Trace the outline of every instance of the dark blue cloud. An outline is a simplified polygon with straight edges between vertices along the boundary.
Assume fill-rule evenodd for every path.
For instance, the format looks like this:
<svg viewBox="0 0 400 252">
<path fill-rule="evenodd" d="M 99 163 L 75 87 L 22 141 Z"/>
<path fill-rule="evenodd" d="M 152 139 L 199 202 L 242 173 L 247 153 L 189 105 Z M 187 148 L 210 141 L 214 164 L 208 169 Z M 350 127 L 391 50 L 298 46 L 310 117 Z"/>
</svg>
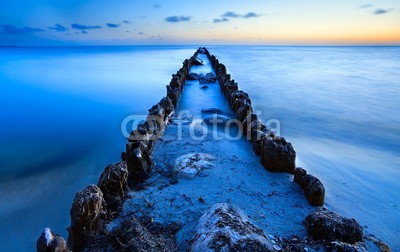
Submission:
<svg viewBox="0 0 400 252">
<path fill-rule="evenodd" d="M 109 23 L 105 24 L 108 26 L 106 27 L 113 28 L 117 28 L 121 25 L 119 24 Z"/>
<path fill-rule="evenodd" d="M 226 12 L 222 15 L 220 16 L 228 18 L 233 18 L 240 17 L 240 15 L 234 12 L 229 11 L 227 12 Z"/>
<path fill-rule="evenodd" d="M 172 16 L 165 18 L 165 21 L 168 22 L 173 23 L 182 22 L 186 22 L 191 20 L 191 17 L 189 16 Z"/>
<path fill-rule="evenodd" d="M 63 32 L 69 29 L 65 27 L 60 24 L 56 24 L 52 27 L 48 27 L 48 29 L 57 31 L 58 32 Z"/>
<path fill-rule="evenodd" d="M 376 15 L 380 15 L 385 14 L 393 10 L 391 9 L 384 9 L 378 8 L 380 9 L 376 9 L 373 13 Z"/>
<path fill-rule="evenodd" d="M 226 22 L 230 20 L 226 18 L 216 18 L 218 19 L 214 19 L 213 22 L 216 23 Z"/>
<path fill-rule="evenodd" d="M 138 35 L 144 35 L 144 33 L 143 32 L 139 32 Z"/>
<path fill-rule="evenodd" d="M 12 25 L 3 25 L 1 26 L 6 33 L 11 34 L 26 34 L 28 33 L 41 32 L 45 30 L 38 28 L 27 27 L 19 28 Z"/>
<path fill-rule="evenodd" d="M 159 9 L 157 8 L 161 8 L 162 7 L 158 4 L 154 4 L 153 7 L 154 8 Z"/>
<path fill-rule="evenodd" d="M 102 28 L 102 27 L 98 25 L 92 26 L 83 25 L 74 23 L 74 24 L 71 25 L 71 26 L 73 29 L 82 30 L 97 29 Z"/>
<path fill-rule="evenodd" d="M 125 24 L 129 24 L 131 22 L 127 20 L 123 20 L 124 25 Z"/>
<path fill-rule="evenodd" d="M 249 18 L 258 17 L 261 15 L 254 12 L 249 12 L 242 17 L 244 18 Z"/>
<path fill-rule="evenodd" d="M 221 15 L 220 18 L 216 18 L 212 21 L 215 23 L 217 23 L 226 22 L 230 20 L 230 18 L 255 18 L 260 16 L 262 15 L 254 12 L 248 12 L 248 13 L 243 15 L 230 11 L 228 11 Z"/>
</svg>

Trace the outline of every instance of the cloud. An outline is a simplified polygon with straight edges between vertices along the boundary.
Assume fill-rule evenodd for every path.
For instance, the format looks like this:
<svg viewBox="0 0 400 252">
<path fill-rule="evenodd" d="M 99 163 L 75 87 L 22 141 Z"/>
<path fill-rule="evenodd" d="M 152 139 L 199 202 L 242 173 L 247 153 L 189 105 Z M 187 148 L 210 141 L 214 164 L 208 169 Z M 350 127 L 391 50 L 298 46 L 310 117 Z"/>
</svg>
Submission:
<svg viewBox="0 0 400 252">
<path fill-rule="evenodd" d="M 226 18 L 216 18 L 218 19 L 214 19 L 213 22 L 216 23 L 226 22 L 230 20 Z"/>
<path fill-rule="evenodd" d="M 229 18 L 233 18 L 240 17 L 240 15 L 234 12 L 227 11 L 229 12 L 225 12 L 222 16 L 221 14 L 221 17 Z"/>
<path fill-rule="evenodd" d="M 57 32 L 63 32 L 69 29 L 65 27 L 60 24 L 56 24 L 52 27 L 48 27 L 48 29 L 53 30 L 55 30 Z"/>
<path fill-rule="evenodd" d="M 254 12 L 249 12 L 242 17 L 244 18 L 252 18 L 261 16 L 261 15 Z"/>
<path fill-rule="evenodd" d="M 360 5 L 360 8 L 370 8 L 374 6 L 375 5 L 371 4 L 367 3 L 367 4 Z"/>
<path fill-rule="evenodd" d="M 230 11 L 228 11 L 221 15 L 220 18 L 216 18 L 212 21 L 215 23 L 217 23 L 226 22 L 230 20 L 230 18 L 255 18 L 260 16 L 263 14 L 259 14 L 254 12 L 248 12 L 248 13 L 243 15 Z"/>
<path fill-rule="evenodd" d="M 131 23 L 131 22 L 127 20 L 123 20 L 124 25 L 125 24 L 127 24 Z"/>
<path fill-rule="evenodd" d="M 112 28 L 117 28 L 121 25 L 120 24 L 108 23 L 107 23 L 106 22 L 107 27 Z"/>
<path fill-rule="evenodd" d="M 154 8 L 158 9 L 162 7 L 158 4 L 154 4 L 153 7 Z"/>
<path fill-rule="evenodd" d="M 2 25 L 1 27 L 3 28 L 6 33 L 11 34 L 26 34 L 28 33 L 41 32 L 45 30 L 38 28 L 27 27 L 19 28 L 12 25 Z"/>
<path fill-rule="evenodd" d="M 139 32 L 138 35 L 144 35 L 144 33 L 143 32 Z"/>
<path fill-rule="evenodd" d="M 82 30 L 97 29 L 102 28 L 102 27 L 98 25 L 92 26 L 83 25 L 74 23 L 74 24 L 71 25 L 71 26 L 73 29 Z"/>
<path fill-rule="evenodd" d="M 380 9 L 376 9 L 373 13 L 373 14 L 378 15 L 386 14 L 387 13 L 393 10 L 394 9 L 384 9 L 378 8 Z"/>
<path fill-rule="evenodd" d="M 186 22 L 191 20 L 191 17 L 189 16 L 172 16 L 165 18 L 166 23 L 167 22 L 174 23 L 182 22 Z"/>
</svg>

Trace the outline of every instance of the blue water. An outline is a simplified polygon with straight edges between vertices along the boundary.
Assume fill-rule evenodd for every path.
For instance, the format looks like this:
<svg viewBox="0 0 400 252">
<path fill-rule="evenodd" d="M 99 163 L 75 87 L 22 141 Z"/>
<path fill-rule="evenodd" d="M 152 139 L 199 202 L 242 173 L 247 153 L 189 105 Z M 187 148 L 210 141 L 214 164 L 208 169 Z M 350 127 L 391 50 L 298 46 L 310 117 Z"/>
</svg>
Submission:
<svg viewBox="0 0 400 252">
<path fill-rule="evenodd" d="M 33 250 L 36 239 L 44 227 L 49 226 L 66 238 L 65 228 L 69 225 L 69 209 L 75 193 L 89 183 L 96 183 L 100 173 L 108 163 L 117 162 L 126 142 L 121 131 L 121 123 L 127 115 L 142 115 L 165 94 L 165 86 L 184 60 L 193 54 L 196 46 L 137 46 L 133 47 L 110 47 L 0 48 L 1 117 L 0 136 L 0 223 L 0 251 L 21 250 Z M 252 98 L 254 108 L 260 111 L 262 120 L 276 119 L 280 121 L 281 134 L 292 142 L 297 152 L 297 163 L 321 179 L 327 189 L 326 206 L 347 216 L 356 218 L 367 230 L 390 244 L 394 251 L 400 250 L 397 235 L 400 231 L 400 167 L 400 101 L 400 47 L 271 47 L 249 46 L 211 46 L 209 50 L 225 64 L 235 80 Z"/>
</svg>

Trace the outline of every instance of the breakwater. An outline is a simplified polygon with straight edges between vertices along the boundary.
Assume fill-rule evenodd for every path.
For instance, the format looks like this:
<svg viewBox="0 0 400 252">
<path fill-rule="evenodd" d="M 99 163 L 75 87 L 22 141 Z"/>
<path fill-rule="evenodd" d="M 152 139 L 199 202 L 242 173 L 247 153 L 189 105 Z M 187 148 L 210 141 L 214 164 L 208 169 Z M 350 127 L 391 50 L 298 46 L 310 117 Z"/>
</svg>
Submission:
<svg viewBox="0 0 400 252">
<path fill-rule="evenodd" d="M 312 187 L 311 181 L 320 181 L 307 175 L 303 169 L 295 169 L 295 152 L 291 144 L 281 137 L 275 135 L 262 124 L 252 112 L 250 99 L 246 93 L 239 90 L 237 83 L 226 73 L 226 68 L 204 48 L 200 48 L 190 59 L 184 61 L 182 68 L 175 74 L 167 88 L 167 96 L 163 98 L 149 110 L 149 114 L 146 121 L 134 130 L 128 140 L 125 152 L 121 154 L 122 161 L 107 167 L 101 175 L 98 185 L 90 185 L 76 195 L 71 210 L 71 225 L 69 229 L 68 247 L 74 251 L 91 250 L 104 250 L 114 248 L 114 250 L 130 250 L 144 244 L 153 251 L 165 250 L 170 251 L 176 250 L 173 238 L 179 228 L 176 224 L 159 227 L 150 220 L 142 220 L 138 218 L 122 219 L 118 229 L 110 229 L 110 223 L 119 218 L 123 207 L 123 203 L 131 191 L 137 194 L 146 189 L 146 181 L 150 179 L 155 166 L 152 154 L 158 141 L 163 141 L 161 137 L 172 120 L 187 79 L 200 79 L 190 72 L 191 66 L 200 66 L 205 63 L 199 58 L 199 54 L 207 56 L 213 66 L 220 86 L 229 104 L 246 136 L 250 136 L 250 142 L 255 153 L 261 156 L 261 164 L 268 170 L 275 172 L 295 173 L 295 179 L 303 188 Z M 279 250 L 286 246 L 312 246 L 303 241 L 277 239 L 262 235 L 262 230 L 249 224 L 244 215 L 234 207 L 226 205 L 219 205 L 212 208 L 211 212 L 199 221 L 199 228 L 190 246 L 193 251 L 200 251 L 208 243 L 198 238 L 205 236 L 224 247 L 224 242 L 238 251 L 237 243 L 232 243 L 225 236 L 221 236 L 222 230 L 214 232 L 207 232 L 211 228 L 207 223 L 207 218 L 221 218 L 215 225 L 222 222 L 232 229 L 231 237 L 235 236 L 235 218 L 241 220 L 240 230 L 248 230 L 248 234 L 258 233 L 257 239 L 244 242 L 245 235 L 238 240 L 247 246 L 255 243 L 263 251 L 274 251 Z M 340 246 L 357 246 L 351 245 L 361 241 L 363 236 L 362 229 L 355 221 L 337 216 L 324 209 L 310 216 L 307 228 L 311 237 L 315 236 L 316 240 L 341 241 Z M 46 246 L 61 247 L 62 241 L 49 230 L 45 230 L 43 235 Z M 316 192 L 305 190 L 307 198 L 311 204 L 323 204 L 323 189 Z M 157 202 L 146 197 L 142 197 L 148 209 L 157 208 Z M 212 75 L 205 74 L 201 79 L 201 84 L 212 81 Z M 320 223 L 327 219 L 333 221 L 328 226 Z M 184 194 L 184 200 L 191 202 L 192 198 Z M 198 197 L 198 201 L 204 205 L 205 199 Z M 200 161 L 198 156 L 190 161 Z M 316 188 L 323 188 L 321 182 Z M 234 217 L 226 219 L 225 214 Z M 250 247 L 243 247 L 242 250 L 249 250 Z M 171 185 L 178 182 L 171 180 Z M 274 246 L 280 241 L 280 246 Z M 321 236 L 314 235 L 321 233 Z"/>
</svg>

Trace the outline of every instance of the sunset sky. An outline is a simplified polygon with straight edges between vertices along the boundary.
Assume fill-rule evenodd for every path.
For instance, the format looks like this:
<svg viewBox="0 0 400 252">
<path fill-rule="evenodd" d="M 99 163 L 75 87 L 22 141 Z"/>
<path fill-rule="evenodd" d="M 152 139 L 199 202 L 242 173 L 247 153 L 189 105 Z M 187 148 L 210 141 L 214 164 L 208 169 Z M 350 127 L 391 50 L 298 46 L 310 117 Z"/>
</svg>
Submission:
<svg viewBox="0 0 400 252">
<path fill-rule="evenodd" d="M 281 45 L 400 45 L 400 0 L 365 1 L 353 0 L 337 0 L 333 1 L 317 0 L 300 1 L 290 0 L 221 0 L 185 1 L 175 0 L 161 1 L 117 0 L 113 1 L 99 0 L 82 1 L 76 0 L 13 0 L 15 1 L 0 1 L 0 45 L 107 45 L 156 44 L 254 44 Z"/>
</svg>

